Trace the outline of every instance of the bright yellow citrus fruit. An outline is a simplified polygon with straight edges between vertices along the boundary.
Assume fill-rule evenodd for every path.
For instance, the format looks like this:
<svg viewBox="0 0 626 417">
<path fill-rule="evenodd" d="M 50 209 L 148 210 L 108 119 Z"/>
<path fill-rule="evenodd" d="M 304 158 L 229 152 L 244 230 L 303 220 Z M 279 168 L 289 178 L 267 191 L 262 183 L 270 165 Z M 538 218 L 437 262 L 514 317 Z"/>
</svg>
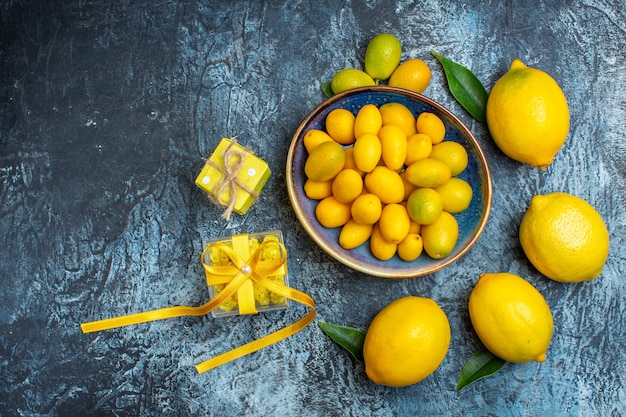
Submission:
<svg viewBox="0 0 626 417">
<path fill-rule="evenodd" d="M 436 115 L 432 113 L 426 112 L 422 112 L 417 118 L 416 124 L 416 128 L 418 133 L 422 133 L 428 135 L 431 139 L 433 145 L 440 143 L 444 139 L 445 135 L 445 126 L 442 120 Z"/>
<path fill-rule="evenodd" d="M 370 134 L 377 135 L 382 125 L 382 117 L 380 111 L 376 105 L 370 103 L 365 105 L 359 109 L 355 118 L 355 136 L 357 139 L 364 134 Z"/>
<path fill-rule="evenodd" d="M 469 298 L 469 311 L 472 324 L 478 336 L 488 350 L 500 358 L 510 362 L 525 362 L 532 361 L 543 362 L 553 333 L 553 318 L 549 307 L 541 293 L 527 281 L 516 275 L 508 273 L 483 274 L 477 282 Z"/>
<path fill-rule="evenodd" d="M 363 244 L 369 239 L 373 229 L 373 224 L 363 224 L 357 223 L 354 219 L 350 219 L 342 228 L 339 237 L 339 243 L 342 248 L 349 250 L 357 247 Z"/>
<path fill-rule="evenodd" d="M 347 68 L 337 72 L 331 80 L 331 88 L 334 94 L 338 94 L 345 91 L 360 87 L 369 86 L 373 86 L 377 83 L 365 72 L 357 69 Z"/>
<path fill-rule="evenodd" d="M 343 145 L 349 145 L 354 143 L 355 139 L 354 133 L 355 115 L 348 110 L 342 108 L 332 109 L 326 117 L 325 124 L 326 131 L 330 137 L 331 137 L 337 142 Z"/>
<path fill-rule="evenodd" d="M 345 152 L 343 147 L 339 144 L 333 141 L 327 141 L 321 143 L 311 151 L 305 163 L 304 171 L 307 177 L 314 181 L 322 182 L 330 180 L 336 176 L 344 167 L 345 163 Z"/>
<path fill-rule="evenodd" d="M 381 144 L 381 157 L 387 167 L 392 170 L 400 170 L 404 165 L 407 152 L 407 138 L 403 130 L 396 125 L 391 124 L 382 126 L 378 134 Z"/>
<path fill-rule="evenodd" d="M 421 133 L 417 133 L 412 135 L 407 138 L 407 155 L 405 161 L 405 165 L 410 165 L 418 160 L 427 158 L 430 156 L 433 147 L 432 142 L 429 136 L 425 134 Z"/>
<path fill-rule="evenodd" d="M 382 235 L 385 240 L 392 243 L 398 244 L 404 240 L 408 234 L 410 229 L 410 218 L 405 207 L 401 204 L 393 203 L 392 204 L 388 204 L 383 207 L 380 219 L 378 223 Z"/>
<path fill-rule="evenodd" d="M 309 154 L 320 144 L 327 141 L 329 142 L 334 140 L 327 133 L 322 130 L 316 129 L 312 129 L 307 132 L 303 138 L 303 143 L 306 149 Z"/>
<path fill-rule="evenodd" d="M 421 226 L 421 234 L 423 241 L 425 251 L 431 258 L 438 259 L 444 258 L 450 254 L 454 248 L 458 239 L 458 224 L 453 215 L 444 210 L 436 221 L 428 225 Z"/>
<path fill-rule="evenodd" d="M 409 233 L 402 242 L 398 245 L 397 252 L 399 257 L 403 260 L 409 262 L 416 260 L 421 254 L 423 250 L 423 242 L 420 235 L 417 233 Z"/>
<path fill-rule="evenodd" d="M 445 313 L 433 299 L 410 296 L 401 298 L 391 303 L 380 311 L 371 322 L 366 334 L 363 347 L 363 353 L 366 373 L 369 379 L 378 384 L 395 387 L 401 387 L 415 384 L 433 373 L 443 361 L 449 348 L 451 334 L 449 322 Z"/>
<path fill-rule="evenodd" d="M 553 160 L 556 154 L 565 142 L 569 130 L 570 120 L 568 105 L 564 94 L 555 80 L 548 74 L 540 70 L 528 67 L 522 61 L 515 59 L 509 69 L 494 85 L 489 95 L 486 108 L 486 117 L 489 130 L 496 144 L 506 155 L 520 162 L 545 169 Z"/>
<path fill-rule="evenodd" d="M 304 190 L 305 194 L 308 198 L 316 200 L 320 200 L 332 195 L 332 180 L 321 182 L 314 181 L 307 179 L 304 185 Z"/>
<path fill-rule="evenodd" d="M 570 194 L 557 192 L 545 195 L 537 195 L 533 197 L 520 225 L 519 236 L 522 247 L 529 260 L 542 274 L 554 280 L 564 282 L 577 282 L 594 279 L 599 276 L 608 257 L 610 239 L 607 228 L 600 214 L 586 201 Z"/>
<path fill-rule="evenodd" d="M 406 179 L 413 184 L 419 187 L 429 187 L 434 188 L 446 183 L 451 177 L 451 168 L 446 163 L 436 159 L 430 158 L 421 159 L 408 166 L 405 171 Z"/>
<path fill-rule="evenodd" d="M 422 59 L 414 58 L 401 63 L 392 74 L 389 80 L 388 85 L 392 87 L 402 88 L 419 93 L 422 93 L 428 85 L 431 79 L 431 71 L 427 64 Z"/>
<path fill-rule="evenodd" d="M 353 156 L 355 164 L 359 171 L 367 173 L 373 170 L 377 166 L 382 154 L 382 145 L 379 138 L 375 134 L 367 133 L 368 134 L 363 134 L 356 139 L 353 148 Z"/>
<path fill-rule="evenodd" d="M 441 196 L 443 204 L 443 210 L 452 213 L 459 213 L 467 209 L 471 203 L 473 195 L 473 190 L 469 183 L 462 179 L 461 178 L 453 177 L 446 183 L 436 188 L 435 191 Z"/>
<path fill-rule="evenodd" d="M 417 132 L 416 127 L 416 119 L 412 112 L 403 104 L 396 102 L 389 102 L 380 106 L 379 110 L 381 114 L 382 122 L 383 126 L 392 124 L 401 128 L 407 137 L 411 136 Z"/>
<path fill-rule="evenodd" d="M 366 49 L 364 58 L 365 70 L 374 80 L 387 80 L 398 66 L 400 62 L 402 49 L 400 41 L 392 34 L 383 33 L 376 36 L 370 41 Z"/>
<path fill-rule="evenodd" d="M 357 223 L 364 224 L 368 224 L 372 225 L 378 221 L 382 213 L 382 204 L 379 198 L 374 194 L 368 192 L 357 197 L 353 202 L 351 206 L 351 211 L 352 217 Z"/>
<path fill-rule="evenodd" d="M 440 194 L 432 188 L 418 188 L 412 192 L 407 200 L 407 211 L 412 220 L 421 225 L 432 224 L 439 218 L 443 210 L 443 200 Z"/>
<path fill-rule="evenodd" d="M 370 237 L 370 250 L 377 259 L 385 261 L 391 259 L 396 253 L 398 244 L 393 243 L 388 241 L 384 239 L 381 232 L 380 227 L 378 223 L 376 223 Z"/>
<path fill-rule="evenodd" d="M 449 141 L 443 141 L 433 146 L 429 157 L 446 163 L 451 169 L 451 175 L 456 176 L 464 171 L 468 164 L 468 155 L 466 150 L 460 143 Z"/>
<path fill-rule="evenodd" d="M 396 172 L 384 166 L 376 166 L 373 170 L 365 175 L 364 181 L 368 192 L 372 193 L 379 197 L 382 203 L 386 204 L 402 202 L 404 198 L 404 184 L 401 176 Z"/>
<path fill-rule="evenodd" d="M 318 202 L 315 211 L 315 216 L 321 225 L 327 228 L 334 228 L 342 226 L 348 222 L 351 219 L 350 204 L 346 204 L 338 202 L 332 195 Z"/>
<path fill-rule="evenodd" d="M 361 176 L 357 171 L 350 169 L 342 169 L 334 178 L 332 184 L 332 194 L 340 203 L 351 203 L 360 195 L 363 189 L 363 180 Z"/>
</svg>

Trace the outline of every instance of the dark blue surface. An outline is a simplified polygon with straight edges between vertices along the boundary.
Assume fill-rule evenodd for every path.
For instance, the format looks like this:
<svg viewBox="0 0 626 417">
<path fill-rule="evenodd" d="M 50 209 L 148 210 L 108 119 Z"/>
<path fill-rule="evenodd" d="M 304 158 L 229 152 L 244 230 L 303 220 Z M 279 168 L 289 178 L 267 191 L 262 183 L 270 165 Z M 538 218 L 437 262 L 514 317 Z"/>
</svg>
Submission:
<svg viewBox="0 0 626 417">
<path fill-rule="evenodd" d="M 135 2 L 6 0 L 0 3 L 0 384 L 1 416 L 486 416 L 622 416 L 626 407 L 626 269 L 625 246 L 626 108 L 626 4 L 622 1 L 531 1 L 522 2 L 390 1 L 302 2 L 280 1 L 153 1 Z M 342 67 L 361 67 L 368 41 L 382 31 L 396 34 L 404 46 L 403 58 L 424 58 L 434 74 L 425 94 L 460 116 L 484 148 L 493 177 L 494 197 L 488 224 L 474 247 L 460 261 L 439 272 L 418 279 L 392 280 L 370 277 L 348 269 L 317 247 L 304 231 L 291 208 L 285 185 L 285 164 L 289 143 L 301 120 L 324 99 L 320 86 Z M 193 365 L 297 320 L 306 310 L 295 302 L 289 310 L 251 317 L 174 319 L 88 335 L 80 333 L 81 322 L 175 305 L 200 305 L 209 297 L 199 257 L 205 241 L 234 234 L 281 229 L 289 252 L 289 284 L 316 299 L 319 320 L 365 329 L 380 308 L 408 294 L 434 298 L 448 315 L 452 331 L 451 347 L 439 370 L 418 384 L 397 390 L 369 383 L 363 368 L 313 324 L 291 338 L 199 376 Z M 562 87 L 570 105 L 572 125 L 567 141 L 546 172 L 512 161 L 496 148 L 485 127 L 470 118 L 452 98 L 432 49 L 470 68 L 489 90 L 516 57 L 552 75 Z M 456 380 L 465 361 L 481 346 L 470 324 L 466 301 L 481 272 L 509 271 L 524 277 L 543 293 L 554 314 L 555 333 L 544 363 L 508 364 L 497 374 L 456 393 Z M 567 191 L 590 202 L 606 220 L 611 239 L 609 259 L 600 278 L 570 286 L 546 279 L 526 260 L 516 234 L 532 195 Z M 227 224 L 193 182 L 205 160 L 224 136 L 235 136 L 269 164 L 273 174 L 252 210 Z"/>
</svg>

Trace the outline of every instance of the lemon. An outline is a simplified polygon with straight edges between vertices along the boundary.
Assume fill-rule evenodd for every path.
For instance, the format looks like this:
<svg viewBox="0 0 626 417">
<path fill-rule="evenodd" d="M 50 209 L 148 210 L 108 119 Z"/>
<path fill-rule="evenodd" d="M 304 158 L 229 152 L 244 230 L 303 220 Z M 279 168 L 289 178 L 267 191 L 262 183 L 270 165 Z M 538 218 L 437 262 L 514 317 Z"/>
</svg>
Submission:
<svg viewBox="0 0 626 417">
<path fill-rule="evenodd" d="M 423 225 L 421 229 L 421 234 L 423 241 L 425 251 L 431 258 L 440 259 L 449 255 L 455 247 L 458 237 L 458 224 L 453 215 L 444 210 L 436 221 L 428 225 Z"/>
<path fill-rule="evenodd" d="M 406 179 L 413 184 L 419 187 L 429 187 L 434 188 L 446 183 L 451 177 L 451 168 L 446 163 L 436 159 L 430 158 L 425 158 L 417 161 L 408 166 L 405 171 Z"/>
<path fill-rule="evenodd" d="M 522 247 L 529 260 L 542 274 L 554 280 L 564 282 L 577 282 L 594 279 L 600 275 L 608 256 L 609 248 L 609 232 L 600 214 L 586 201 L 570 194 L 557 192 L 533 197 L 520 225 L 519 236 Z"/>
<path fill-rule="evenodd" d="M 398 244 L 397 251 L 399 257 L 403 260 L 409 262 L 416 260 L 421 254 L 423 250 L 423 242 L 420 235 L 417 233 L 409 233 L 402 242 Z"/>
<path fill-rule="evenodd" d="M 449 141 L 443 141 L 433 146 L 429 157 L 446 163 L 451 169 L 451 175 L 456 176 L 464 171 L 468 164 L 468 155 L 466 150 L 460 143 Z"/>
<path fill-rule="evenodd" d="M 303 143 L 306 149 L 309 154 L 320 144 L 324 142 L 332 142 L 334 139 L 322 130 L 316 129 L 312 129 L 307 131 L 303 138 Z"/>
<path fill-rule="evenodd" d="M 399 203 L 403 201 L 404 197 L 404 184 L 401 176 L 396 172 L 384 166 L 376 166 L 370 173 L 365 174 L 364 182 L 366 187 L 369 192 L 375 194 L 384 204 Z"/>
<path fill-rule="evenodd" d="M 433 145 L 440 143 L 444 139 L 446 130 L 443 121 L 436 115 L 432 113 L 428 112 L 423 112 L 417 117 L 416 124 L 416 128 L 418 133 L 422 133 L 428 135 L 431 139 Z"/>
<path fill-rule="evenodd" d="M 347 68 L 339 71 L 335 74 L 331 80 L 331 88 L 334 94 L 338 94 L 345 91 L 359 87 L 369 86 L 373 86 L 376 84 L 372 77 L 365 72 L 364 71 L 352 68 Z"/>
<path fill-rule="evenodd" d="M 443 204 L 443 210 L 452 213 L 459 213 L 467 209 L 471 203 L 473 195 L 473 190 L 469 183 L 462 179 L 461 178 L 453 177 L 446 183 L 436 188 L 435 191 L 441 196 Z"/>
<path fill-rule="evenodd" d="M 408 234 L 410 229 L 410 218 L 405 207 L 401 204 L 393 203 L 392 204 L 388 204 L 383 207 L 380 219 L 378 223 L 382 235 L 385 240 L 394 244 L 398 244 L 404 240 Z"/>
<path fill-rule="evenodd" d="M 339 203 L 332 195 L 321 200 L 317 205 L 315 211 L 315 216 L 321 225 L 327 228 L 335 228 L 345 225 L 351 218 L 351 209 L 350 204 Z"/>
<path fill-rule="evenodd" d="M 405 161 L 405 165 L 409 165 L 418 160 L 423 159 L 429 157 L 432 151 L 433 145 L 431 140 L 429 136 L 425 134 L 421 133 L 417 133 L 412 135 L 407 138 L 407 153 Z"/>
<path fill-rule="evenodd" d="M 408 200 L 409 197 L 412 192 L 418 188 L 417 186 L 409 182 L 406 177 L 406 170 L 405 169 L 400 175 L 402 179 L 404 187 L 404 201 Z"/>
<path fill-rule="evenodd" d="M 342 228 L 339 237 L 339 243 L 342 248 L 349 250 L 360 246 L 368 240 L 372 232 L 373 228 L 373 224 L 359 224 L 354 219 L 350 219 Z"/>
<path fill-rule="evenodd" d="M 366 193 L 357 197 L 353 202 L 351 206 L 351 213 L 352 217 L 356 222 L 361 224 L 372 225 L 378 221 L 382 213 L 382 204 L 379 198 L 375 195 L 371 193 Z"/>
<path fill-rule="evenodd" d="M 376 105 L 369 103 L 361 107 L 357 113 L 355 120 L 354 132 L 357 139 L 364 134 L 370 134 L 377 135 L 382 125 L 382 117 L 380 111 Z"/>
<path fill-rule="evenodd" d="M 514 160 L 544 169 L 551 164 L 556 154 L 565 142 L 570 127 L 570 117 L 566 97 L 557 83 L 551 76 L 540 70 L 528 67 L 522 61 L 515 59 L 509 69 L 495 84 L 489 94 L 486 109 L 486 117 L 489 130 L 496 144 L 503 152 Z"/>
<path fill-rule="evenodd" d="M 387 84 L 392 87 L 402 88 L 419 93 L 422 93 L 428 85 L 431 79 L 431 72 L 426 62 L 418 58 L 414 58 L 401 63 L 392 74 Z"/>
<path fill-rule="evenodd" d="M 400 387 L 415 384 L 433 373 L 443 361 L 449 348 L 451 334 L 449 322 L 445 313 L 433 299 L 409 296 L 394 301 L 381 310 L 374 318 L 368 327 L 363 346 L 363 354 L 366 373 L 369 379 L 378 384 L 395 387 Z"/>
<path fill-rule="evenodd" d="M 307 159 L 304 168 L 306 176 L 310 179 L 314 181 L 322 182 L 330 180 L 336 176 L 344 167 L 345 163 L 345 152 L 343 147 L 339 144 L 333 141 L 327 141 L 320 144 L 312 150 Z"/>
<path fill-rule="evenodd" d="M 391 124 L 382 126 L 378 134 L 381 144 L 381 157 L 387 167 L 392 170 L 400 170 L 404 165 L 407 152 L 407 138 L 403 130 L 396 125 Z"/>
<path fill-rule="evenodd" d="M 360 174 L 356 170 L 348 169 L 344 169 L 336 175 L 332 183 L 332 194 L 340 203 L 351 203 L 360 195 L 363 189 L 363 180 Z"/>
<path fill-rule="evenodd" d="M 389 102 L 380 106 L 379 110 L 381 114 L 382 122 L 383 126 L 392 124 L 401 128 L 407 137 L 411 136 L 417 132 L 416 127 L 416 119 L 411 110 L 401 103 L 395 102 Z"/>
<path fill-rule="evenodd" d="M 333 109 L 326 117 L 325 122 L 326 133 L 337 142 L 343 145 L 349 145 L 354 143 L 355 139 L 354 133 L 355 115 L 351 112 L 342 108 Z"/>
<path fill-rule="evenodd" d="M 443 210 L 443 200 L 440 194 L 432 188 L 418 188 L 412 192 L 407 200 L 407 211 L 412 220 L 421 225 L 432 224 L 439 218 Z"/>
<path fill-rule="evenodd" d="M 366 173 L 372 171 L 377 166 L 382 154 L 382 145 L 379 138 L 375 134 L 367 133 L 368 134 L 363 134 L 356 139 L 353 148 L 353 154 L 354 162 L 358 170 Z"/>
<path fill-rule="evenodd" d="M 320 200 L 329 196 L 332 195 L 332 180 L 321 182 L 314 181 L 307 179 L 304 185 L 304 190 L 305 194 L 308 198 L 316 200 Z"/>
<path fill-rule="evenodd" d="M 495 355 L 509 362 L 525 362 L 532 361 L 543 362 L 553 333 L 553 318 L 549 307 L 541 293 L 527 281 L 516 275 L 508 273 L 483 274 L 477 282 L 469 297 L 469 311 L 472 324 L 478 336 L 485 346 Z"/>
<path fill-rule="evenodd" d="M 396 253 L 398 244 L 392 243 L 385 240 L 381 232 L 380 227 L 378 223 L 376 223 L 370 237 L 370 251 L 372 252 L 373 256 L 380 260 L 385 261 L 391 259 Z"/>
<path fill-rule="evenodd" d="M 400 41 L 392 34 L 383 33 L 376 36 L 369 42 L 365 52 L 365 70 L 374 80 L 387 80 L 398 66 L 400 62 L 402 50 Z"/>
</svg>

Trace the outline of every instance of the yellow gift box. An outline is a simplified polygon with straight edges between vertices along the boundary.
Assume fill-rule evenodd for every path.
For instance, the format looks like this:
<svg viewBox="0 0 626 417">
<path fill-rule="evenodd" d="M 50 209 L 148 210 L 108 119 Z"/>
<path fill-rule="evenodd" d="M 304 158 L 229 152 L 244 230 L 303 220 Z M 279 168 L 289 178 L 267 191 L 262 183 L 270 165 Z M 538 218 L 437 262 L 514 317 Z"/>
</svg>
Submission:
<svg viewBox="0 0 626 417">
<path fill-rule="evenodd" d="M 256 200 L 270 177 L 271 171 L 266 162 L 254 155 L 251 149 L 241 146 L 235 139 L 223 138 L 200 172 L 195 181 L 198 187 L 207 193 L 215 203 L 226 208 L 222 216 L 229 221 L 232 210 L 241 215 L 245 214 Z"/>
</svg>

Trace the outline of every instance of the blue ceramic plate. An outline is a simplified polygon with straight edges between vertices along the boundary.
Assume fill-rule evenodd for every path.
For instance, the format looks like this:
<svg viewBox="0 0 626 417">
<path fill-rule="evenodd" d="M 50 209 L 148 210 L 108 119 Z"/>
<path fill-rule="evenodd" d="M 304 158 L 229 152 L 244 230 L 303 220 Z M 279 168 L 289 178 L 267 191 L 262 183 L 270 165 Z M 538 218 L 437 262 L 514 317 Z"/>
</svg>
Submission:
<svg viewBox="0 0 626 417">
<path fill-rule="evenodd" d="M 377 86 L 350 90 L 327 99 L 307 115 L 294 134 L 288 153 L 286 169 L 286 179 L 289 197 L 294 210 L 299 220 L 312 239 L 326 252 L 338 261 L 356 270 L 370 275 L 388 278 L 405 278 L 423 276 L 439 270 L 461 258 L 476 241 L 486 224 L 490 210 L 492 193 L 491 178 L 485 157 L 476 139 L 465 125 L 447 109 L 425 96 L 405 90 L 383 86 Z M 345 250 L 338 243 L 340 228 L 328 229 L 319 224 L 314 214 L 317 201 L 309 199 L 305 194 L 303 189 L 306 178 L 304 171 L 305 162 L 308 155 L 303 143 L 303 136 L 311 129 L 325 130 L 324 125 L 326 117 L 331 110 L 338 108 L 345 108 L 356 114 L 363 105 L 372 103 L 378 106 L 390 102 L 398 102 L 409 108 L 416 117 L 423 112 L 430 112 L 439 116 L 444 122 L 446 129 L 445 140 L 462 144 L 468 152 L 469 158 L 468 167 L 458 176 L 471 184 L 473 191 L 473 198 L 470 207 L 463 212 L 455 215 L 459 225 L 459 237 L 455 248 L 449 256 L 438 260 L 430 258 L 425 252 L 415 261 L 407 262 L 400 259 L 397 255 L 386 261 L 377 260 L 371 253 L 368 242 L 355 249 Z"/>
</svg>

